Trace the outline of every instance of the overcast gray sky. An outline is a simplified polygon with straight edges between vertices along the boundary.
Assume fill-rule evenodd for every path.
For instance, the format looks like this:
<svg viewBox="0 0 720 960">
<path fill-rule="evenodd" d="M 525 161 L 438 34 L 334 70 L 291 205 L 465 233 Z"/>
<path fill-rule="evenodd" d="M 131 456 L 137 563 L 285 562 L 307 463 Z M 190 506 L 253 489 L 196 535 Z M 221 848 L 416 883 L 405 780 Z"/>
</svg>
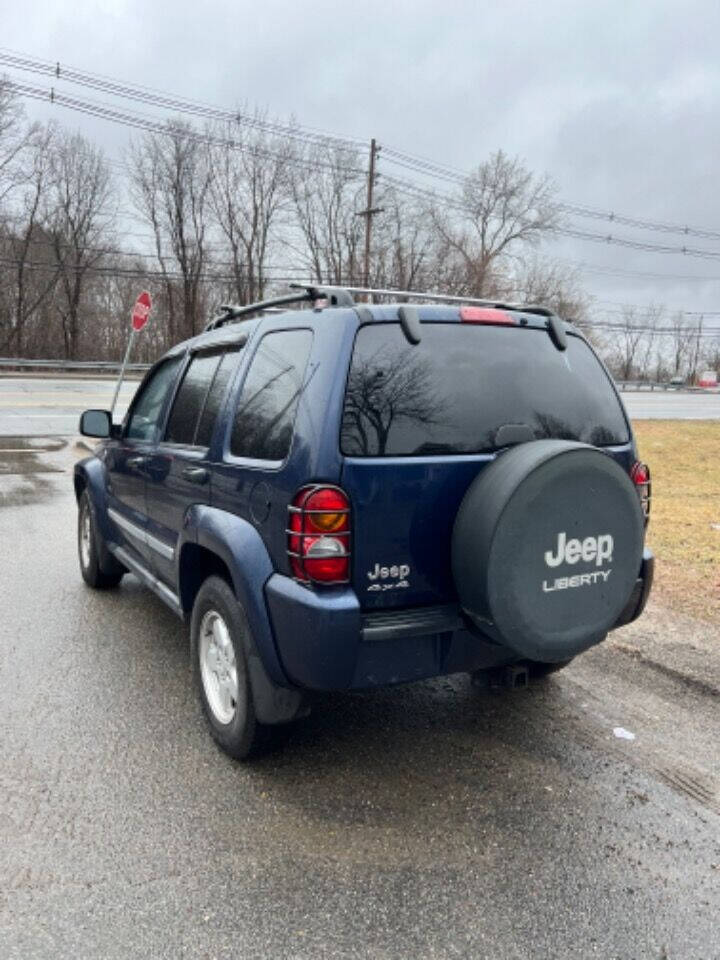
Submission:
<svg viewBox="0 0 720 960">
<path fill-rule="evenodd" d="M 3 7 L 1 47 L 226 107 L 247 103 L 262 106 L 278 117 L 294 116 L 302 125 L 350 137 L 367 138 L 465 170 L 497 148 L 521 155 L 533 170 L 551 174 L 565 200 L 646 219 L 720 230 L 720 191 L 717 186 L 720 145 L 720 4 L 718 0 L 581 2 L 560 1 L 487 3 L 369 0 L 365 3 L 222 0 L 158 2 L 79 0 L 62 4 L 28 0 Z M 547 252 L 587 264 L 582 277 L 587 290 L 601 301 L 665 303 L 669 308 L 720 312 L 720 240 L 689 238 L 572 218 L 579 229 L 670 245 L 690 245 L 719 253 L 717 260 L 651 253 L 568 239 L 547 246 Z M 52 116 L 91 135 L 114 155 L 128 138 L 128 130 L 30 100 L 26 107 L 30 117 Z"/>
</svg>

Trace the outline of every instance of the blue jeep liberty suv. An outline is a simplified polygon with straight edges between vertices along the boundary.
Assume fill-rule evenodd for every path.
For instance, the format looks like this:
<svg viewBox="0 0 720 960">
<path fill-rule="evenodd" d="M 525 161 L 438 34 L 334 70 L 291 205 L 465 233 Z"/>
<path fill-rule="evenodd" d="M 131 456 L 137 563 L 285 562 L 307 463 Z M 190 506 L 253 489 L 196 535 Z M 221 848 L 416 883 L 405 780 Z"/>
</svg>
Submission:
<svg viewBox="0 0 720 960">
<path fill-rule="evenodd" d="M 78 546 L 82 577 L 92 588 L 111 588 L 131 572 L 190 624 L 193 671 L 212 737 L 234 758 L 255 753 L 268 727 L 304 715 L 308 691 L 337 691 L 400 683 L 466 670 L 478 679 L 500 669 L 516 683 L 557 668 L 642 613 L 652 583 L 653 557 L 644 544 L 650 501 L 650 471 L 638 460 L 630 423 L 612 380 L 582 332 L 541 307 L 406 294 L 389 303 L 356 303 L 351 289 L 309 287 L 247 307 L 229 307 L 199 335 L 174 347 L 148 371 L 120 425 L 105 411 L 85 411 L 80 432 L 102 439 L 93 455 L 75 465 L 74 482 L 79 509 Z"/>
</svg>

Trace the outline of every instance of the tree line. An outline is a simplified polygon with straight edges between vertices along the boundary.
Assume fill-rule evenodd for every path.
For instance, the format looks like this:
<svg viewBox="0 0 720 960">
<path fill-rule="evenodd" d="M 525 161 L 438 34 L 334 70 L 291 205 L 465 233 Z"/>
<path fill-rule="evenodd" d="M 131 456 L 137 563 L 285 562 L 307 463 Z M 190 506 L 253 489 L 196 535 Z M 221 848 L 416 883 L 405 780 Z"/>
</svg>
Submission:
<svg viewBox="0 0 720 960">
<path fill-rule="evenodd" d="M 223 303 L 247 303 L 283 291 L 291 280 L 363 286 L 368 173 L 366 153 L 337 140 L 294 135 L 292 125 L 273 126 L 262 113 L 202 125 L 170 119 L 162 132 L 145 132 L 131 139 L 120 163 L 109 160 L 102 149 L 81 134 L 53 122 L 29 123 L 9 81 L 0 79 L 0 356 L 118 359 L 123 351 L 131 308 L 139 289 L 148 288 L 154 299 L 153 321 L 138 342 L 135 359 L 151 361 L 175 342 L 199 332 Z M 686 370 L 706 362 L 708 337 L 698 337 L 696 355 L 686 345 L 673 356 L 664 337 L 634 340 L 633 327 L 647 328 L 647 318 L 629 317 L 606 331 L 590 327 L 589 304 L 576 275 L 542 254 L 542 243 L 562 221 L 557 189 L 549 178 L 532 173 L 522 161 L 498 151 L 477 165 L 453 194 L 443 196 L 381 174 L 375 184 L 368 280 L 376 288 L 430 290 L 457 295 L 543 303 L 588 328 L 617 375 Z"/>
</svg>

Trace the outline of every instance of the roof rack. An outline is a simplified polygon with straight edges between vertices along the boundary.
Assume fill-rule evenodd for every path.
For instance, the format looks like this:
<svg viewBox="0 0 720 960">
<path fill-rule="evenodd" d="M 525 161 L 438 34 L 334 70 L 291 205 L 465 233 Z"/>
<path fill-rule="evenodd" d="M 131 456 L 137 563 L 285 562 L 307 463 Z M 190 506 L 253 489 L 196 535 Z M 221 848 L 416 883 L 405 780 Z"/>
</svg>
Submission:
<svg viewBox="0 0 720 960">
<path fill-rule="evenodd" d="M 385 289 L 365 287 L 343 287 L 342 289 L 350 294 L 363 294 L 401 298 L 408 297 L 442 303 L 456 303 L 466 305 L 477 305 L 505 309 L 510 309 L 549 317 L 553 315 L 553 311 L 543 306 L 532 304 L 510 303 L 501 300 L 483 299 L 461 296 L 406 290 Z M 338 288 L 327 286 L 323 289 L 330 291 Z"/>
<path fill-rule="evenodd" d="M 269 310 L 287 304 L 306 302 L 316 303 L 325 299 L 331 306 L 354 306 L 355 302 L 351 295 L 345 288 L 318 286 L 310 284 L 293 284 L 288 285 L 293 289 L 304 292 L 288 294 L 246 305 L 222 305 L 220 308 L 223 312 L 208 323 L 205 328 L 205 332 L 216 329 L 228 323 L 234 322 L 255 313 Z"/>
<path fill-rule="evenodd" d="M 554 317 L 553 311 L 545 307 L 533 304 L 509 303 L 503 301 L 408 290 L 400 290 L 364 287 L 345 287 L 330 285 L 322 285 L 291 283 L 290 288 L 301 292 L 288 294 L 246 305 L 221 305 L 222 313 L 207 324 L 204 331 L 209 331 L 244 318 L 252 314 L 295 303 L 309 302 L 314 304 L 324 300 L 331 306 L 355 306 L 353 294 L 402 298 L 411 298 L 441 303 L 452 303 L 482 306 L 514 310 L 546 317 Z"/>
</svg>

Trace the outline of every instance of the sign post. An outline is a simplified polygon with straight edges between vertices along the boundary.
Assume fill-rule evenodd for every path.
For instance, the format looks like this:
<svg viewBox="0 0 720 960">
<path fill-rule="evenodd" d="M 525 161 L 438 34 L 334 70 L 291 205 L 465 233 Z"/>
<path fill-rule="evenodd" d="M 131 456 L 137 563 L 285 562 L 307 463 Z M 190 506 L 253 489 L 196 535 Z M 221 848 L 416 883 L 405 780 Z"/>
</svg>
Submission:
<svg viewBox="0 0 720 960">
<path fill-rule="evenodd" d="M 110 413 L 112 417 L 124 376 L 127 364 L 130 356 L 136 333 L 142 330 L 148 321 L 152 307 L 152 300 L 149 292 L 143 291 L 138 297 L 133 308 L 131 322 L 131 330 L 125 355 L 113 397 Z"/>
</svg>

